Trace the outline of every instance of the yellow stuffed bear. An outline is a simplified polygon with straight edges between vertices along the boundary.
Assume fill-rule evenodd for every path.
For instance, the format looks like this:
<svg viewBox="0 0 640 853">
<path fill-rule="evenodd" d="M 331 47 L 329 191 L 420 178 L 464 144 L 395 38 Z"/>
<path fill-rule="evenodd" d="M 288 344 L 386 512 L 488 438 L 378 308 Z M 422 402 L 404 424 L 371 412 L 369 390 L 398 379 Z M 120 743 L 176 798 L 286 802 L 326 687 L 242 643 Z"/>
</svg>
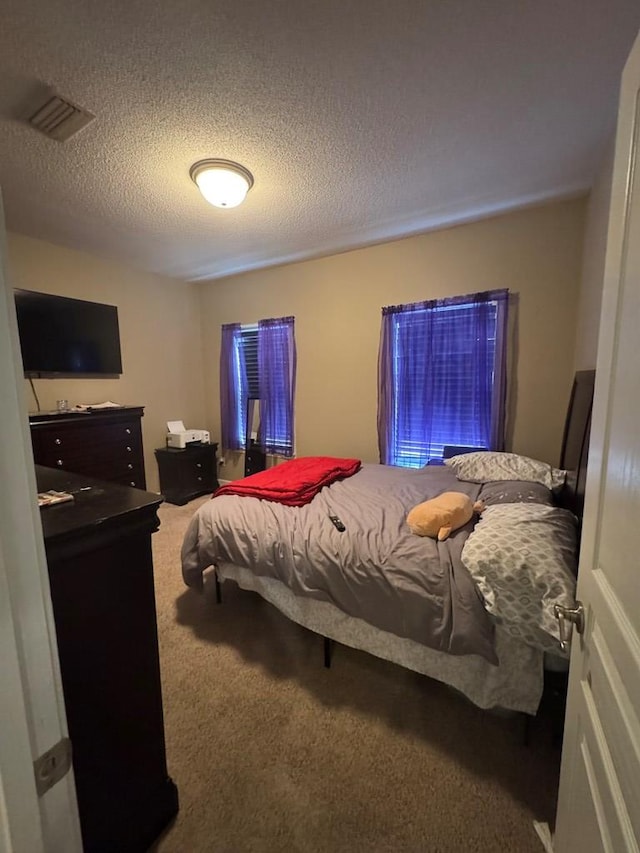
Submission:
<svg viewBox="0 0 640 853">
<path fill-rule="evenodd" d="M 434 498 L 423 502 L 412 508 L 407 517 L 407 523 L 412 532 L 420 536 L 427 536 L 442 541 L 446 540 L 451 532 L 465 525 L 472 517 L 474 512 L 482 512 L 484 505 L 482 501 L 477 501 L 473 503 L 467 495 L 459 492 L 444 492 Z"/>
</svg>

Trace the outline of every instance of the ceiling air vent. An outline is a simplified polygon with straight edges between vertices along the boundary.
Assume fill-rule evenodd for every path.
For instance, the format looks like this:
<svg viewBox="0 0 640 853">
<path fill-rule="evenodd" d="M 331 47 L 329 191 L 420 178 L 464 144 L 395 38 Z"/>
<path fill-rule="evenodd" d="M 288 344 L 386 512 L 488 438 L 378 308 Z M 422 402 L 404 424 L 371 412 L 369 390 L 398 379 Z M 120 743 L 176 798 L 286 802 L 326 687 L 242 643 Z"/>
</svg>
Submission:
<svg viewBox="0 0 640 853">
<path fill-rule="evenodd" d="M 38 106 L 27 119 L 29 124 L 51 139 L 63 142 L 69 139 L 93 120 L 95 116 L 87 111 L 82 109 L 56 94 L 49 94 L 46 101 Z"/>
</svg>

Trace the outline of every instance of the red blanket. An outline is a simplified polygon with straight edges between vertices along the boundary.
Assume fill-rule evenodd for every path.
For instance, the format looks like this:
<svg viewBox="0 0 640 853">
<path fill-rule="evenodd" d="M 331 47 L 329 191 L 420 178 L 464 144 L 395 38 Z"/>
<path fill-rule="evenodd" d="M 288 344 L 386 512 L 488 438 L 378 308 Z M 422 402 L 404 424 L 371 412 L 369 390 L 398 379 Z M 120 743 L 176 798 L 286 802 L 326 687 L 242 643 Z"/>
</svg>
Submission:
<svg viewBox="0 0 640 853">
<path fill-rule="evenodd" d="M 317 457 L 303 457 L 282 463 L 255 474 L 222 486 L 214 493 L 213 497 L 224 495 L 235 495 L 253 497 L 276 502 L 291 506 L 302 506 L 310 502 L 315 495 L 325 486 L 354 474 L 361 468 L 361 460 L 351 458 Z"/>
</svg>

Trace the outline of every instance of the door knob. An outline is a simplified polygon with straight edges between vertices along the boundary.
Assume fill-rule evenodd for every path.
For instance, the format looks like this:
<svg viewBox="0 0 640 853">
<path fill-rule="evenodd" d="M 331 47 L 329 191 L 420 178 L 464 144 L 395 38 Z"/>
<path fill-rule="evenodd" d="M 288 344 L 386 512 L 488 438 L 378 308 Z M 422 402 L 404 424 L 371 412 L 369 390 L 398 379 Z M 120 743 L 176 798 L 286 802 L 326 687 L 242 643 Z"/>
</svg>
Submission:
<svg viewBox="0 0 640 853">
<path fill-rule="evenodd" d="M 559 624 L 560 648 L 564 651 L 568 650 L 571 631 L 571 626 L 574 624 L 579 635 L 583 634 L 585 627 L 584 607 L 580 601 L 576 601 L 576 608 L 570 608 L 559 605 L 554 605 L 554 613 Z"/>
</svg>

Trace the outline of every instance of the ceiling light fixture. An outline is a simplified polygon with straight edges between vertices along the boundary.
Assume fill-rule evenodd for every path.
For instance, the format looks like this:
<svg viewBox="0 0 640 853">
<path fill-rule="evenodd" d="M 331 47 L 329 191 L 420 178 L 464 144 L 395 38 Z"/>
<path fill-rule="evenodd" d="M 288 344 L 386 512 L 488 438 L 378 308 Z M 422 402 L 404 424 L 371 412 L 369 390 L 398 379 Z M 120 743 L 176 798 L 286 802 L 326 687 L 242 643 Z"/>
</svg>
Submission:
<svg viewBox="0 0 640 853">
<path fill-rule="evenodd" d="M 252 174 L 244 167 L 237 163 L 221 159 L 207 159 L 196 162 L 190 169 L 190 176 L 196 184 L 204 198 L 212 205 L 223 208 L 231 208 L 240 205 L 253 185 L 254 181 Z"/>
</svg>

